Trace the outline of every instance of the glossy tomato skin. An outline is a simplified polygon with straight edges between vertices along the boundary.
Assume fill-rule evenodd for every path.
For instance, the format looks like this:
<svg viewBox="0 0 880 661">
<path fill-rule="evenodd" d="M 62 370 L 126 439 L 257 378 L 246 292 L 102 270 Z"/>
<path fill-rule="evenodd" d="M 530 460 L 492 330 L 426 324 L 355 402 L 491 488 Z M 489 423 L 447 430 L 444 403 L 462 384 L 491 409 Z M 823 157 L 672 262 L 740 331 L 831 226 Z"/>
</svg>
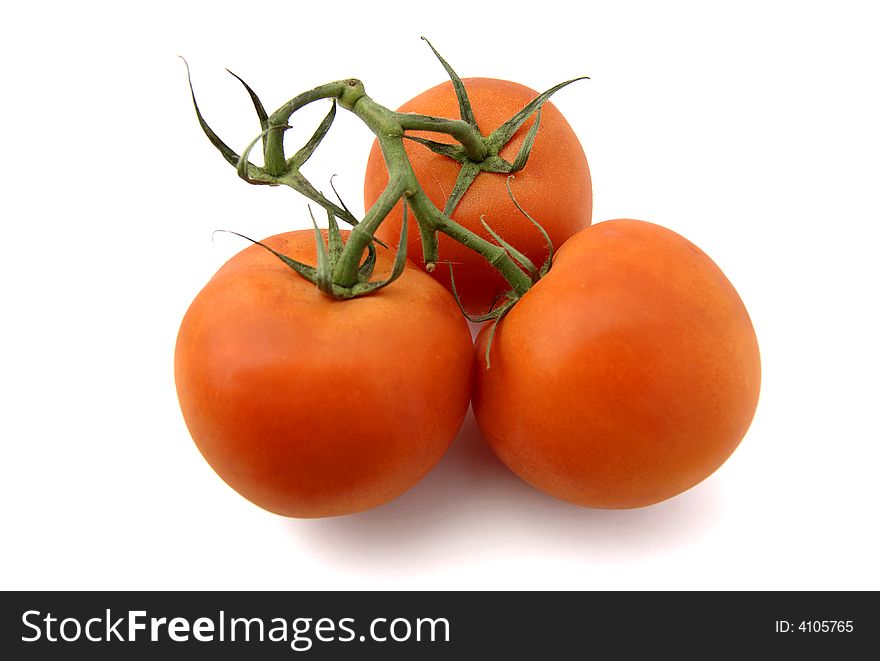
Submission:
<svg viewBox="0 0 880 661">
<path fill-rule="evenodd" d="M 398 280 L 375 294 L 347 301 L 331 300 L 261 247 L 251 245 L 223 266 L 193 301 L 180 327 L 175 354 L 175 378 L 183 415 L 197 447 L 214 470 L 240 494 L 269 511 L 292 517 L 323 517 L 361 511 L 389 501 L 415 484 L 438 462 L 457 433 L 469 404 L 473 347 L 468 329 L 449 293 L 411 264 Z M 273 249 L 310 264 L 316 258 L 313 232 L 286 233 L 265 240 Z M 389 273 L 393 255 L 380 248 L 375 279 Z"/>
<path fill-rule="evenodd" d="M 590 171 L 582 146 L 567 121 L 551 102 L 543 105 L 540 127 L 528 161 L 524 169 L 516 173 L 511 186 L 518 203 L 543 225 L 557 247 L 574 233 L 590 225 L 592 212 L 592 192 Z M 540 266 L 547 256 L 547 247 L 543 238 L 533 225 L 515 209 L 506 188 L 507 174 L 480 173 L 451 216 L 455 221 L 486 238 L 490 238 L 480 222 L 481 215 L 496 232 Z M 496 297 L 509 288 L 501 276 L 478 254 L 441 234 L 439 240 L 439 261 L 453 263 L 458 294 L 469 311 L 484 312 Z M 513 82 L 486 78 L 463 79 L 479 129 L 485 137 L 539 95 L 533 90 Z M 405 141 L 406 150 L 422 188 L 441 211 L 454 187 L 460 167 L 458 163 L 411 141 Z M 399 111 L 455 118 L 461 116 L 451 81 L 430 89 L 404 104 Z M 379 146 L 375 141 L 368 161 L 364 193 L 366 209 L 373 204 L 387 184 L 388 177 Z M 382 224 L 376 235 L 393 246 L 399 239 L 402 215 L 399 204 Z M 513 161 L 532 122 L 530 117 L 500 153 L 503 158 Z M 422 249 L 417 227 L 411 222 L 408 237 L 408 255 L 422 265 Z M 442 263 L 431 275 L 450 290 L 449 269 Z M 453 142 L 445 135 L 422 132 L 412 134 L 443 142 Z"/>
<path fill-rule="evenodd" d="M 491 367 L 487 369 L 484 357 L 488 330 L 481 330 L 475 353 L 474 413 L 485 438 L 502 461 L 527 482 L 551 495 L 580 505 L 601 508 L 634 508 L 660 502 L 692 487 L 714 472 L 736 448 L 750 425 L 757 404 L 760 385 L 760 362 L 757 342 L 749 316 L 736 291 L 715 264 L 693 244 L 665 228 L 633 219 L 602 222 L 576 235 L 562 246 L 548 275 L 527 292 L 498 326 L 491 348 Z"/>
</svg>

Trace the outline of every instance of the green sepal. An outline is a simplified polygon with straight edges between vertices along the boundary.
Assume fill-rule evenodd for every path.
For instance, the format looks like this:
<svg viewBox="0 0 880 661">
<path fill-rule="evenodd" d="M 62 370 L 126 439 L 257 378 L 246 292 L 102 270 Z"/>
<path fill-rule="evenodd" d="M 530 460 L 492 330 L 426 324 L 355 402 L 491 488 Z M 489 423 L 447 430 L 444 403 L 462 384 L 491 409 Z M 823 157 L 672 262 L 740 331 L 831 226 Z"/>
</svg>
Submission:
<svg viewBox="0 0 880 661">
<path fill-rule="evenodd" d="M 511 188 L 510 181 L 515 177 L 512 175 L 507 178 L 506 185 L 509 196 L 517 209 L 537 228 L 542 235 L 548 248 L 548 255 L 538 273 L 539 278 L 545 276 L 551 267 L 554 255 L 554 246 L 551 238 L 543 226 L 528 213 L 519 203 L 513 193 Z"/>
<path fill-rule="evenodd" d="M 300 262 L 289 257 L 279 252 L 267 245 L 238 232 L 227 230 L 216 230 L 218 231 L 233 234 L 267 250 L 298 274 L 311 282 L 316 283 L 316 271 L 314 267 Z"/>
<path fill-rule="evenodd" d="M 288 172 L 277 179 L 277 182 L 287 185 L 319 205 L 326 210 L 333 212 L 337 218 L 353 226 L 358 224 L 358 219 L 349 211 L 333 203 L 324 196 L 296 169 L 293 169 Z"/>
<path fill-rule="evenodd" d="M 240 82 L 244 86 L 250 97 L 257 113 L 261 128 L 265 132 L 268 128 L 268 115 L 260 99 L 250 86 L 239 76 L 227 68 L 226 71 Z M 265 137 L 264 138 L 263 143 L 264 155 L 266 144 Z"/>
<path fill-rule="evenodd" d="M 397 251 L 390 275 L 386 280 L 378 282 L 360 282 L 347 289 L 334 285 L 334 292 L 337 298 L 352 298 L 372 293 L 390 284 L 400 277 L 405 270 L 407 254 L 407 242 L 406 242 L 408 219 L 407 205 L 405 200 L 403 200 L 403 214 L 401 232 L 401 236 Z"/>
<path fill-rule="evenodd" d="M 453 189 L 448 199 L 444 208 L 444 214 L 451 218 L 452 214 L 460 201 L 472 183 L 481 171 L 481 164 L 469 162 L 463 164 L 460 170 Z"/>
<path fill-rule="evenodd" d="M 359 273 L 364 279 L 349 288 L 339 286 L 332 282 L 332 264 L 334 260 L 310 209 L 315 234 L 317 263 L 314 268 L 291 258 L 263 243 L 237 232 L 226 230 L 218 230 L 236 235 L 267 250 L 302 277 L 316 285 L 323 293 L 340 300 L 350 299 L 372 293 L 390 284 L 400 277 L 405 270 L 407 249 L 405 240 L 408 222 L 407 206 L 404 202 L 404 210 L 401 234 L 401 244 L 397 252 L 393 266 L 388 278 L 379 282 L 369 282 L 368 278 L 372 273 L 377 260 L 375 247 L 371 244 L 367 246 L 368 256 L 359 268 Z M 341 237 L 332 214 L 327 216 L 331 227 L 327 235 L 333 238 L 334 232 L 341 243 Z M 333 245 L 337 240 L 331 238 L 329 242 Z"/>
<path fill-rule="evenodd" d="M 402 206 L 402 224 L 397 253 L 395 259 L 392 270 L 392 275 L 386 284 L 396 279 L 402 274 L 406 264 L 408 244 L 407 240 L 408 230 L 408 206 L 405 195 L 401 200 Z"/>
<path fill-rule="evenodd" d="M 332 276 L 329 253 L 320 229 L 309 206 L 309 211 L 313 225 L 315 235 L 317 259 L 316 264 L 316 276 L 315 283 L 321 291 L 329 295 L 333 296 Z"/>
<path fill-rule="evenodd" d="M 530 259 L 497 234 L 485 221 L 481 215 L 480 221 L 482 225 L 497 243 L 503 247 L 514 260 L 528 272 L 533 281 L 537 281 L 539 276 L 538 269 Z"/>
<path fill-rule="evenodd" d="M 535 119 L 526 136 L 511 166 L 511 170 L 515 172 L 521 170 L 526 164 L 530 155 L 540 125 L 542 108 L 538 108 L 535 114 Z"/>
<path fill-rule="evenodd" d="M 379 283 L 369 283 L 377 285 L 372 290 L 384 287 L 396 280 L 403 272 L 405 268 L 407 256 L 407 242 L 408 220 L 408 206 L 404 198 L 402 201 L 402 220 L 401 233 L 397 251 L 391 273 L 388 279 Z"/>
<path fill-rule="evenodd" d="M 542 93 L 486 138 L 486 143 L 492 153 L 498 153 L 503 146 L 507 144 L 522 124 L 556 92 L 568 85 L 577 81 L 586 79 L 589 77 L 580 77 L 559 84 Z"/>
<path fill-rule="evenodd" d="M 458 101 L 461 119 L 465 121 L 475 129 L 479 130 L 474 116 L 471 104 L 462 80 L 443 57 L 438 52 L 427 38 L 421 37 L 427 43 L 446 71 L 450 78 Z"/>
<path fill-rule="evenodd" d="M 479 164 L 481 171 L 505 174 L 509 174 L 521 170 L 526 164 L 530 155 L 540 125 L 541 115 L 541 108 L 536 111 L 535 121 L 530 128 L 513 162 L 512 163 L 497 155 L 491 155 Z"/>
<path fill-rule="evenodd" d="M 329 259 L 331 270 L 336 263 L 342 253 L 344 247 L 340 231 L 334 215 L 331 210 L 327 210 L 328 224 L 328 249 Z"/>
<path fill-rule="evenodd" d="M 491 349 L 498 325 L 513 307 L 516 301 L 515 299 L 511 299 L 500 309 L 500 313 L 496 316 L 488 332 L 485 355 L 486 367 L 487 370 L 491 369 Z"/>
<path fill-rule="evenodd" d="M 455 281 L 454 274 L 453 265 L 448 263 L 450 274 L 451 292 L 453 297 L 464 317 L 469 321 L 473 323 L 480 323 L 497 318 L 500 313 L 500 308 L 496 309 L 494 300 L 488 312 L 480 315 L 474 315 L 465 308 L 460 298 Z"/>
<path fill-rule="evenodd" d="M 469 321 L 473 323 L 479 323 L 488 319 L 491 312 L 485 315 L 479 316 L 472 315 L 464 306 L 460 298 L 455 281 L 453 265 L 450 261 L 448 264 L 450 275 L 451 292 L 453 297 L 464 317 Z"/>
<path fill-rule="evenodd" d="M 460 163 L 464 163 L 468 161 L 467 151 L 459 144 L 450 144 L 444 143 L 406 134 L 403 137 L 426 147 L 436 153 L 450 158 Z"/>
<path fill-rule="evenodd" d="M 436 153 L 449 157 L 462 164 L 457 180 L 444 209 L 444 214 L 450 217 L 477 176 L 482 172 L 509 174 L 523 169 L 527 163 L 540 126 L 542 105 L 556 92 L 571 83 L 588 78 L 582 77 L 561 83 L 544 92 L 518 112 L 514 116 L 485 139 L 489 153 L 485 159 L 478 163 L 471 161 L 463 147 L 459 145 L 451 145 L 406 135 L 404 137 L 424 145 Z M 513 162 L 508 161 L 498 155 L 500 151 L 510 140 L 516 132 L 534 112 L 535 119 L 524 139 Z"/>
<path fill-rule="evenodd" d="M 495 300 L 487 313 L 477 316 L 472 315 L 464 308 L 457 290 L 455 282 L 452 264 L 449 264 L 451 289 L 453 297 L 465 318 L 472 323 L 482 323 L 490 320 L 493 322 L 489 332 L 485 354 L 487 370 L 491 368 L 491 360 L 490 355 L 491 349 L 498 323 L 503 319 L 514 306 L 519 298 L 510 291 L 502 295 L 508 299 L 499 307 L 495 307 L 498 299 Z"/>
<path fill-rule="evenodd" d="M 335 118 L 337 106 L 336 100 L 333 98 L 331 108 L 307 143 L 290 158 L 287 162 L 289 168 L 299 169 L 309 159 L 328 132 Z"/>
<path fill-rule="evenodd" d="M 358 268 L 358 277 L 360 282 L 367 282 L 373 273 L 377 259 L 377 252 L 375 247 L 372 242 L 368 244 L 367 249 L 368 254 L 364 261 Z"/>
<path fill-rule="evenodd" d="M 258 185 L 277 185 L 277 179 L 266 173 L 265 171 L 250 163 L 248 159 L 251 151 L 258 141 L 263 140 L 272 128 L 281 128 L 285 129 L 290 127 L 272 127 L 265 130 L 259 135 L 251 141 L 242 153 L 236 165 L 237 174 L 242 179 L 248 183 Z"/>
<path fill-rule="evenodd" d="M 353 216 L 347 206 L 342 199 L 340 195 L 335 187 L 333 180 L 338 175 L 332 174 L 329 181 L 332 190 L 338 201 L 343 210 L 348 214 Z"/>
<path fill-rule="evenodd" d="M 264 148 L 266 136 L 273 129 L 290 129 L 289 125 L 270 126 L 270 118 L 264 118 L 265 110 L 255 93 L 243 80 L 231 71 L 229 73 L 241 81 L 251 96 L 260 119 L 262 131 L 251 143 L 241 157 L 223 142 L 206 122 L 200 111 L 192 85 L 190 69 L 187 61 L 181 57 L 186 67 L 188 82 L 195 110 L 200 126 L 207 137 L 228 163 L 235 167 L 240 178 L 249 183 L 261 185 L 288 185 L 329 211 L 334 213 L 336 217 L 353 226 L 360 221 L 346 208 L 338 206 L 328 200 L 295 168 L 291 168 L 285 173 L 277 177 L 271 175 L 264 170 L 248 162 L 249 154 L 258 141 L 263 140 Z M 334 98 L 332 108 L 307 145 L 289 160 L 300 158 L 305 161 L 326 133 L 335 115 L 336 102 Z"/>
<path fill-rule="evenodd" d="M 346 222 L 352 225 L 356 225 L 359 221 L 356 219 L 342 199 L 334 185 L 333 180 L 337 175 L 335 174 L 330 177 L 329 182 L 332 190 L 338 201 L 344 213 L 348 215 L 354 221 L 343 219 Z M 387 245 L 382 241 L 374 237 L 373 238 L 369 249 L 374 250 L 373 242 L 383 247 L 387 248 Z M 327 209 L 329 213 L 332 209 Z M 373 271 L 370 268 L 370 273 Z"/>
<path fill-rule="evenodd" d="M 197 103 L 191 79 L 190 69 L 188 63 L 185 58 L 181 57 L 186 67 L 188 82 L 197 118 L 201 128 L 209 140 L 227 161 L 236 168 L 239 160 L 238 154 L 224 143 L 210 127 L 204 119 Z"/>
</svg>

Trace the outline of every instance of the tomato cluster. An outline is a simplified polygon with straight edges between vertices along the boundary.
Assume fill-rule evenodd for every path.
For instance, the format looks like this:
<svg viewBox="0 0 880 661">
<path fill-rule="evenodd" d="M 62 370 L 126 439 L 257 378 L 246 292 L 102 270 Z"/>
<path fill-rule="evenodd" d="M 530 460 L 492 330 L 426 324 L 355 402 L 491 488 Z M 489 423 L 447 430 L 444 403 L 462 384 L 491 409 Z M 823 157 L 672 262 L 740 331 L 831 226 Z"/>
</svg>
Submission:
<svg viewBox="0 0 880 661">
<path fill-rule="evenodd" d="M 367 296 L 339 302 L 292 272 L 278 255 L 305 262 L 316 255 L 317 239 L 313 231 L 283 234 L 247 248 L 224 265 L 192 303 L 180 329 L 174 363 L 177 388 L 185 420 L 200 451 L 219 475 L 242 495 L 270 511 L 302 518 L 357 512 L 387 502 L 413 485 L 437 463 L 455 436 L 470 402 L 487 443 L 508 467 L 531 485 L 568 502 L 598 508 L 631 508 L 653 504 L 683 492 L 713 473 L 740 443 L 752 420 L 761 384 L 757 341 L 743 302 L 718 267 L 694 245 L 668 229 L 638 220 L 611 220 L 591 225 L 592 197 L 590 171 L 580 143 L 562 114 L 547 102 L 526 166 L 516 175 L 516 200 L 539 220 L 545 234 L 524 219 L 508 192 L 506 174 L 481 173 L 462 197 L 450 218 L 471 232 L 515 247 L 537 264 L 548 256 L 547 234 L 557 249 L 551 265 L 523 295 L 504 297 L 508 284 L 476 251 L 441 235 L 438 256 L 453 268 L 424 268 L 420 233 L 412 225 L 406 239 L 410 260 L 395 283 Z M 538 94 L 508 81 L 469 79 L 463 81 L 480 131 L 491 132 Z M 415 141 L 406 143 L 406 156 L 427 197 L 441 210 L 461 169 L 456 161 Z M 451 82 L 431 89 L 404 105 L 399 112 L 454 117 L 461 99 Z M 377 201 L 390 180 L 378 141 L 369 158 L 364 189 L 368 209 Z M 507 303 L 480 331 L 475 345 L 452 293 L 451 271 L 461 307 L 486 310 Z M 400 236 L 403 214 L 400 202 L 380 225 L 376 237 L 393 246 Z M 511 160 L 528 136 L 534 116 L 497 155 Z M 375 246 L 376 275 L 392 271 L 393 251 Z"/>
</svg>

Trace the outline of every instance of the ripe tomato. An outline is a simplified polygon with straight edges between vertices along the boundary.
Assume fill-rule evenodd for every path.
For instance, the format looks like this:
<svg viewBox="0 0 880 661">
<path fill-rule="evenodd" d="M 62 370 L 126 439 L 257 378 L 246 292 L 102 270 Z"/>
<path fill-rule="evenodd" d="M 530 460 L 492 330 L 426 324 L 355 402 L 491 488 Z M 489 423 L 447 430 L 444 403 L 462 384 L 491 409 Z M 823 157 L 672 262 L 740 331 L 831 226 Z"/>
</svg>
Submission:
<svg viewBox="0 0 880 661">
<path fill-rule="evenodd" d="M 345 301 L 331 300 L 260 246 L 250 246 L 226 263 L 197 296 L 182 321 L 176 346 L 175 375 L 183 416 L 197 446 L 214 470 L 239 493 L 267 510 L 288 516 L 315 517 L 351 513 L 382 504 L 409 489 L 435 465 L 454 438 L 466 412 L 470 396 L 472 345 L 468 328 L 450 294 L 411 264 L 396 282 L 372 295 Z M 315 238 L 310 230 L 277 235 L 264 243 L 299 261 L 315 262 Z M 379 247 L 375 278 L 385 278 L 390 271 L 394 256 Z"/>
<path fill-rule="evenodd" d="M 543 105 L 540 126 L 527 164 L 515 177 L 512 187 L 517 200 L 528 213 L 538 214 L 554 245 L 560 245 L 571 235 L 590 224 L 592 211 L 591 179 L 588 164 L 580 143 L 565 118 L 549 101 Z M 517 211 L 506 189 L 507 174 L 483 173 L 477 177 L 452 215 L 453 220 L 491 241 L 480 220 L 480 216 L 503 238 L 540 266 L 548 255 L 545 240 L 532 224 Z M 442 234 L 439 238 L 439 259 L 453 264 L 457 290 L 465 307 L 475 312 L 484 312 L 498 295 L 509 288 L 501 276 L 478 254 Z M 471 78 L 464 81 L 479 129 L 485 137 L 539 95 L 536 91 L 513 82 L 483 78 Z M 406 149 L 419 182 L 433 203 L 442 211 L 454 185 L 461 166 L 455 161 L 407 140 Z M 450 118 L 459 118 L 458 104 L 451 81 L 428 90 L 403 105 L 399 110 Z M 366 209 L 374 203 L 387 183 L 388 177 L 379 146 L 375 141 L 368 160 L 364 193 Z M 402 213 L 400 204 L 385 220 L 376 235 L 390 244 L 396 244 L 400 235 Z M 533 121 L 532 116 L 499 153 L 504 158 L 512 162 Z M 411 222 L 408 235 L 408 254 L 421 264 L 422 249 L 417 227 Z M 450 277 L 448 268 L 438 267 L 431 275 L 449 289 Z M 424 132 L 411 133 L 441 142 L 454 142 L 445 135 Z"/>
<path fill-rule="evenodd" d="M 760 362 L 757 342 L 747 311 L 732 286 L 715 264 L 690 242 L 663 227 L 635 220 L 614 220 L 600 223 L 575 235 L 561 247 L 549 273 L 521 298 L 497 327 L 491 347 L 491 367 L 486 369 L 485 353 L 488 331 L 483 328 L 477 341 L 474 409 L 479 426 L 496 455 L 524 480 L 551 495 L 581 505 L 603 508 L 632 508 L 659 502 L 692 487 L 716 470 L 736 448 L 749 426 L 757 404 L 760 382 Z"/>
</svg>

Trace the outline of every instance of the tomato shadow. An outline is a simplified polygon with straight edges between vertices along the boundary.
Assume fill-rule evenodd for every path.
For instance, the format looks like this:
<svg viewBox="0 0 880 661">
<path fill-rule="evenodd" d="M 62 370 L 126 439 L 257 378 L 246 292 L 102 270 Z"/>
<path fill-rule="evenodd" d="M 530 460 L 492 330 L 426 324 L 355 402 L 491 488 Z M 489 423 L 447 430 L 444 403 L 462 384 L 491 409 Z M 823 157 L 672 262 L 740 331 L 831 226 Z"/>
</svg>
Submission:
<svg viewBox="0 0 880 661">
<path fill-rule="evenodd" d="M 362 576 L 422 574 L 433 568 L 453 566 L 457 563 L 479 563 L 524 554 L 596 563 L 617 562 L 668 552 L 693 543 L 716 523 L 721 502 L 720 493 L 711 480 L 671 500 L 648 508 L 618 511 L 582 508 L 557 500 L 530 487 L 506 468 L 485 444 L 470 410 L 457 438 L 440 464 L 420 484 L 390 503 L 367 512 L 329 519 L 293 520 L 286 524 L 297 543 L 314 551 L 324 563 L 336 569 Z"/>
</svg>

